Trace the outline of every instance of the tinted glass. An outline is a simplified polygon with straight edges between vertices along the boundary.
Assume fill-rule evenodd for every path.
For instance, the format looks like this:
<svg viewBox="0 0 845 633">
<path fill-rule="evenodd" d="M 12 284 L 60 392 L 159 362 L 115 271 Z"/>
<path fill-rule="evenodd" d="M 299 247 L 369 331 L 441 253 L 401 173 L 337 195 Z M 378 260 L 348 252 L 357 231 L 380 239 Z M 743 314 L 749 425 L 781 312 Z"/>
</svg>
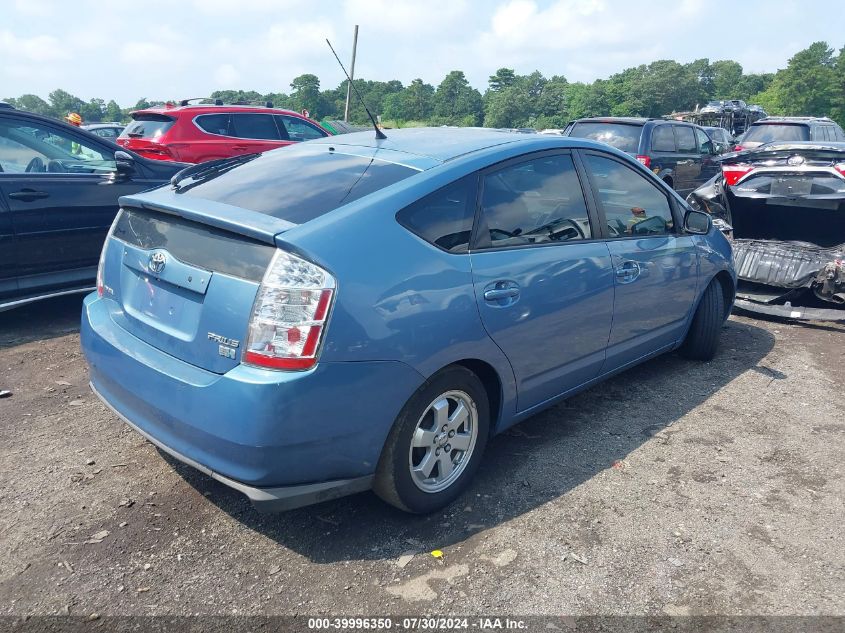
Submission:
<svg viewBox="0 0 845 633">
<path fill-rule="evenodd" d="M 481 247 L 507 247 L 588 239 L 592 237 L 586 204 L 572 159 L 568 154 L 538 158 L 510 166 L 484 176 L 481 222 Z"/>
<path fill-rule="evenodd" d="M 170 129 L 176 121 L 168 116 L 152 114 L 137 114 L 133 116 L 134 120 L 124 129 L 120 136 L 124 138 L 128 137 L 133 138 L 156 138 L 162 135 Z"/>
<path fill-rule="evenodd" d="M 290 140 L 297 141 L 303 141 L 321 138 L 327 136 L 324 132 L 315 126 L 301 119 L 294 117 L 282 115 L 278 115 L 277 118 L 284 127 Z"/>
<path fill-rule="evenodd" d="M 272 246 L 267 245 L 201 224 L 194 223 L 172 215 L 144 210 L 124 209 L 115 227 L 114 236 L 128 243 L 144 249 L 164 248 L 181 261 L 203 268 L 255 281 L 261 281 L 275 250 Z"/>
<path fill-rule="evenodd" d="M 105 138 L 112 139 L 118 136 L 116 128 L 97 128 L 99 129 L 89 130 L 94 134 Z"/>
<path fill-rule="evenodd" d="M 697 150 L 695 135 L 692 127 L 684 126 L 673 126 L 675 133 L 677 150 L 680 152 L 696 152 Z"/>
<path fill-rule="evenodd" d="M 116 168 L 113 153 L 96 146 L 66 130 L 39 126 L 7 120 L 0 122 L 0 166 L 5 173 L 35 173 L 91 175 L 96 174 L 105 175 L 113 172 Z"/>
<path fill-rule="evenodd" d="M 280 136 L 272 115 L 265 114 L 236 113 L 231 115 L 231 118 L 234 136 L 247 139 L 276 140 L 280 140 Z"/>
<path fill-rule="evenodd" d="M 393 184 L 418 172 L 412 168 L 371 158 L 329 151 L 327 146 L 311 146 L 307 144 L 291 146 L 264 154 L 242 165 L 180 188 L 178 193 L 228 204 L 278 217 L 293 223 L 301 224 L 355 200 Z"/>
<path fill-rule="evenodd" d="M 470 239 L 474 217 L 476 186 L 477 177 L 468 176 L 423 198 L 398 213 L 397 220 L 404 226 L 425 240 L 445 250 L 452 252 L 467 252 Z"/>
<path fill-rule="evenodd" d="M 604 212 L 609 232 L 612 237 L 621 237 L 641 235 L 656 235 L 672 233 L 674 224 L 667 196 L 643 176 L 617 161 L 587 153 L 585 160 L 594 182 L 597 197 Z"/>
<path fill-rule="evenodd" d="M 675 152 L 675 140 L 671 125 L 658 125 L 653 128 L 652 135 L 652 151 Z"/>
<path fill-rule="evenodd" d="M 234 134 L 230 126 L 230 115 L 227 113 L 213 114 L 199 116 L 195 120 L 196 124 L 203 130 L 211 134 L 229 136 L 233 136 Z"/>
<path fill-rule="evenodd" d="M 803 141 L 810 140 L 808 126 L 800 124 L 763 124 L 761 125 L 752 125 L 744 136 L 742 141 L 749 142 L 765 143 L 773 141 Z"/>
<path fill-rule="evenodd" d="M 701 153 L 704 154 L 708 154 L 712 152 L 713 142 L 709 136 L 702 130 L 696 128 L 695 133 Z"/>
<path fill-rule="evenodd" d="M 577 122 L 572 128 L 570 136 L 595 140 L 606 143 L 623 151 L 635 154 L 638 150 L 642 127 L 637 125 L 603 122 Z"/>
</svg>

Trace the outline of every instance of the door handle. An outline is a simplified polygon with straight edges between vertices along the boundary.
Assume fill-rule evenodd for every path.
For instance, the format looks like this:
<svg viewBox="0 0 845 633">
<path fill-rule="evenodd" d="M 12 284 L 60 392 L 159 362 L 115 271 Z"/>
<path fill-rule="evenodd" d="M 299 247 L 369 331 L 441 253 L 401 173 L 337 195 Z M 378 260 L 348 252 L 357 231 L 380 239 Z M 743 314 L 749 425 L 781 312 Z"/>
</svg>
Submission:
<svg viewBox="0 0 845 633">
<path fill-rule="evenodd" d="M 638 262 L 629 260 L 622 263 L 615 271 L 616 278 L 621 283 L 630 283 L 636 280 L 642 271 Z"/>
<path fill-rule="evenodd" d="M 484 292 L 484 298 L 488 301 L 493 301 L 511 298 L 518 296 L 520 292 L 518 288 L 510 287 L 511 288 L 492 289 Z"/>
<path fill-rule="evenodd" d="M 233 145 L 231 148 L 231 149 L 236 150 L 244 150 L 249 149 L 248 146 L 242 145 Z"/>
<path fill-rule="evenodd" d="M 34 201 L 32 200 L 47 198 L 51 194 L 45 192 L 27 189 L 17 192 L 9 193 L 9 198 L 17 200 L 28 201 Z"/>
</svg>

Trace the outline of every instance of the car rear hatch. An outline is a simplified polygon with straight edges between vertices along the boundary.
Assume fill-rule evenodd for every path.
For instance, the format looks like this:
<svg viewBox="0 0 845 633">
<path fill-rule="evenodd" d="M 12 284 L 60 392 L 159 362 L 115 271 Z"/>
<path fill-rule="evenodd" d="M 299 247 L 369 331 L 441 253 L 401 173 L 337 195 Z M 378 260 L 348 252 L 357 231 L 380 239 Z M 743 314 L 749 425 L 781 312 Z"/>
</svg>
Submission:
<svg viewBox="0 0 845 633">
<path fill-rule="evenodd" d="M 116 220 L 104 254 L 103 273 L 103 294 L 114 301 L 111 307 L 112 318 L 120 327 L 160 350 L 193 365 L 217 373 L 225 373 L 239 363 L 257 289 L 275 252 L 274 235 L 294 225 L 283 220 L 221 204 L 204 201 L 201 211 L 182 200 L 178 208 L 157 201 L 148 193 L 143 200 L 122 198 L 122 211 Z"/>
<path fill-rule="evenodd" d="M 299 337 L 316 330 L 314 324 L 292 325 L 306 304 L 325 317 L 327 305 L 313 307 L 319 295 L 330 301 L 332 293 L 322 295 L 310 286 L 314 265 L 297 258 L 292 262 L 280 256 L 276 236 L 370 193 L 417 173 L 413 168 L 374 158 L 390 151 L 362 147 L 359 153 L 345 153 L 331 146 L 301 144 L 288 150 L 241 156 L 198 164 L 183 170 L 173 178 L 171 186 L 120 199 L 121 210 L 105 247 L 98 287 L 109 301 L 113 321 L 131 334 L 166 353 L 188 363 L 216 373 L 224 373 L 241 362 L 252 321 L 259 339 L 266 324 L 286 330 L 290 346 L 311 340 Z M 265 288 L 266 303 L 276 310 L 252 318 L 256 295 L 266 274 L 273 278 Z M 292 285 L 282 283 L 281 278 L 294 279 Z"/>
<path fill-rule="evenodd" d="M 728 199 L 735 236 L 739 238 L 768 239 L 808 242 L 823 246 L 831 246 L 845 241 L 845 144 L 771 143 L 758 149 L 739 153 L 722 160 L 722 170 L 728 193 Z"/>
<path fill-rule="evenodd" d="M 176 121 L 175 117 L 169 115 L 153 112 L 133 112 L 131 116 L 133 120 L 123 131 L 117 140 L 119 144 L 147 157 L 167 160 L 175 158 L 161 141 Z"/>
</svg>

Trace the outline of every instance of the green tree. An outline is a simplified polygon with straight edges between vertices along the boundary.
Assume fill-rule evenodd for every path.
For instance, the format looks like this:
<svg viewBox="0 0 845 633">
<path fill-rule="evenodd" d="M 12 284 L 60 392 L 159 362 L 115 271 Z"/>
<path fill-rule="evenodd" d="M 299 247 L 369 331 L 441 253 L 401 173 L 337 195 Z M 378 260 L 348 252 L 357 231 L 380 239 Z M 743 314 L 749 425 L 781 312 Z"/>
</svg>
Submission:
<svg viewBox="0 0 845 633">
<path fill-rule="evenodd" d="M 79 98 L 61 89 L 58 89 L 51 92 L 48 96 L 49 103 L 54 116 L 63 117 L 72 112 L 80 113 L 84 109 L 85 103 Z"/>
<path fill-rule="evenodd" d="M 488 80 L 490 90 L 497 91 L 513 86 L 516 82 L 516 76 L 513 69 L 505 68 L 499 68 L 495 74 L 490 76 Z"/>
<path fill-rule="evenodd" d="M 786 68 L 778 71 L 771 83 L 758 97 L 764 108 L 772 114 L 812 116 L 824 116 L 830 114 L 837 100 L 837 70 L 832 48 L 825 42 L 815 42 L 809 47 L 797 53 L 790 59 Z"/>
<path fill-rule="evenodd" d="M 14 107 L 39 114 L 50 116 L 57 116 L 50 104 L 37 95 L 29 94 L 25 94 L 16 99 L 7 99 Z"/>
<path fill-rule="evenodd" d="M 730 60 L 720 60 L 712 63 L 713 81 L 713 86 L 711 95 L 713 99 L 729 99 L 738 98 L 738 92 L 742 84 L 743 72 L 742 66 L 737 62 Z"/>
<path fill-rule="evenodd" d="M 327 108 L 323 108 L 323 100 L 320 93 L 320 82 L 316 75 L 312 74 L 304 74 L 295 78 L 290 85 L 292 92 L 290 96 L 291 105 L 295 110 L 300 111 L 304 109 L 308 111 L 311 116 L 315 118 L 320 117 Z"/>
<path fill-rule="evenodd" d="M 455 125 L 480 125 L 483 117 L 483 104 L 481 94 L 475 89 L 471 87 L 462 71 L 455 70 L 450 72 L 438 86 L 433 99 L 434 114 L 439 122 Z"/>
<path fill-rule="evenodd" d="M 110 100 L 106 105 L 103 117 L 105 121 L 114 122 L 120 122 L 124 120 L 124 115 L 119 105 L 114 100 Z"/>
</svg>

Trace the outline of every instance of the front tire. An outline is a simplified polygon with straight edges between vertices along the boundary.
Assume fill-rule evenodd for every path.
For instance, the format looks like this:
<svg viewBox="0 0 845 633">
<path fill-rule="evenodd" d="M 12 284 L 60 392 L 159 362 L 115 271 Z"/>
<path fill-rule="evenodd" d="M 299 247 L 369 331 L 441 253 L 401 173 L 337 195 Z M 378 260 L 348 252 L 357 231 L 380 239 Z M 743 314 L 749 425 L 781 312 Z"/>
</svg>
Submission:
<svg viewBox="0 0 845 633">
<path fill-rule="evenodd" d="M 415 513 L 429 513 L 448 505 L 463 493 L 477 470 L 489 435 L 490 417 L 488 398 L 483 385 L 476 375 L 461 366 L 453 366 L 434 375 L 412 396 L 398 416 L 385 444 L 378 464 L 373 488 L 377 495 L 390 504 L 405 511 Z"/>
<path fill-rule="evenodd" d="M 689 359 L 708 361 L 714 357 L 717 349 L 722 326 L 725 319 L 724 295 L 722 291 L 721 283 L 714 278 L 705 290 L 694 315 L 693 320 L 686 338 L 680 349 L 681 354 Z"/>
</svg>

